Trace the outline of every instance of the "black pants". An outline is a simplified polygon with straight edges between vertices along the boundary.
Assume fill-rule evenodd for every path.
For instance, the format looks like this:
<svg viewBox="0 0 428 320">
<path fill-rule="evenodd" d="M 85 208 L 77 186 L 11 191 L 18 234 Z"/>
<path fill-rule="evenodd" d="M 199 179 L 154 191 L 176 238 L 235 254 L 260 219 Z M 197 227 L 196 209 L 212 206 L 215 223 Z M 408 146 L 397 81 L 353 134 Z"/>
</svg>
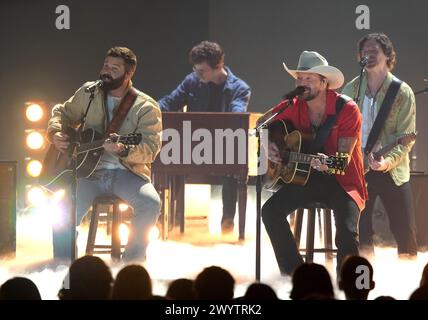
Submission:
<svg viewBox="0 0 428 320">
<path fill-rule="evenodd" d="M 337 266 L 340 267 L 343 260 L 347 255 L 358 255 L 358 224 L 360 213 L 358 206 L 339 184 L 334 176 L 326 175 L 318 173 L 312 173 L 306 186 L 286 185 L 279 190 L 270 198 L 265 203 L 262 208 L 262 218 L 267 232 L 270 238 L 281 274 L 291 274 L 297 266 L 303 263 L 303 260 L 296 245 L 295 240 L 286 217 L 298 208 L 305 208 L 305 205 L 311 204 L 315 202 L 322 202 L 334 210 L 335 223 L 336 227 L 336 235 L 335 242 L 338 249 L 337 260 Z"/>
<path fill-rule="evenodd" d="M 226 220 L 233 220 L 236 212 L 236 208 L 238 189 L 238 180 L 235 178 L 229 176 L 223 177 L 222 193 L 223 211 L 222 222 Z"/>
<path fill-rule="evenodd" d="M 360 221 L 360 238 L 361 248 L 365 250 L 373 251 L 373 236 L 372 215 L 376 198 L 379 197 L 382 202 L 388 216 L 390 229 L 397 243 L 398 251 L 399 254 L 406 254 L 417 255 L 417 249 L 415 227 L 415 218 L 411 186 L 408 181 L 399 187 L 395 184 L 390 174 L 372 171 L 366 175 L 366 180 L 368 184 L 369 199 L 366 204 L 366 207 L 362 214 Z"/>
</svg>

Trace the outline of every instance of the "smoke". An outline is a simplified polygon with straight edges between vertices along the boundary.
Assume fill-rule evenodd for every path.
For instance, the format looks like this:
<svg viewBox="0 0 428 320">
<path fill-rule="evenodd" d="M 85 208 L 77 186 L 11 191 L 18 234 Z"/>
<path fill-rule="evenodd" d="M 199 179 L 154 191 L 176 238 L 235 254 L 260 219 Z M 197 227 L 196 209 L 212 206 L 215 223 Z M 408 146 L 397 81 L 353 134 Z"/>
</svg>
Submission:
<svg viewBox="0 0 428 320">
<path fill-rule="evenodd" d="M 247 209 L 246 241 L 238 241 L 238 219 L 236 214 L 234 234 L 221 235 L 220 224 L 222 209 L 219 192 L 206 189 L 204 194 L 189 192 L 193 197 L 200 200 L 200 204 L 190 204 L 190 198 L 187 202 L 191 211 L 186 222 L 186 231 L 182 236 L 177 230 L 172 233 L 167 241 L 157 240 L 151 242 L 148 248 L 146 261 L 142 264 L 148 271 L 153 281 L 153 290 L 155 295 L 165 295 L 168 286 L 171 281 L 178 278 L 194 279 L 203 268 L 213 265 L 217 265 L 231 272 L 236 281 L 235 297 L 243 296 L 247 288 L 255 279 L 255 216 L 256 210 L 254 198 L 249 197 Z M 51 260 L 51 231 L 48 218 L 42 213 L 34 213 L 17 216 L 17 256 L 13 260 L 0 260 L 0 284 L 13 277 L 20 276 L 29 278 L 37 285 L 43 299 L 55 300 L 68 270 L 69 265 L 56 263 Z M 418 287 L 423 268 L 428 261 L 428 253 L 419 253 L 417 260 L 398 259 L 395 247 L 382 248 L 376 247 L 375 257 L 371 260 L 374 270 L 375 289 L 369 294 L 369 300 L 381 295 L 390 295 L 397 299 L 408 299 L 412 292 Z M 281 278 L 269 239 L 262 226 L 261 257 L 261 281 L 271 285 L 280 299 L 288 299 L 291 288 L 290 278 Z M 87 231 L 85 224 L 79 229 L 78 247 L 81 254 L 85 251 Z M 114 277 L 124 265 L 112 263 L 108 255 L 99 255 L 111 268 Z M 337 298 L 344 299 L 343 293 L 336 288 L 335 265 L 327 265 L 334 285 Z M 324 254 L 315 254 L 315 262 L 326 265 Z M 210 201 L 205 198 L 212 194 L 214 198 Z M 301 239 L 305 239 L 304 229 Z M 316 236 L 319 231 L 317 225 Z"/>
</svg>

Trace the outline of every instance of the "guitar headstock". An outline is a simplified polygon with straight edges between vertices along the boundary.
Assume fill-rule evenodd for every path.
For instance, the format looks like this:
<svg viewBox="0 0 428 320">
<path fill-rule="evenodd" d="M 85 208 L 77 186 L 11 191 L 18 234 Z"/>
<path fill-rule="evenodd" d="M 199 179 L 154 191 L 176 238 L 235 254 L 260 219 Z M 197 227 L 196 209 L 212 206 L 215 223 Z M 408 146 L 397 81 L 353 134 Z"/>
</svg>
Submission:
<svg viewBox="0 0 428 320">
<path fill-rule="evenodd" d="M 397 139 L 397 144 L 402 144 L 400 145 L 406 146 L 412 142 L 416 140 L 417 132 L 410 132 L 412 133 L 407 133 L 402 136 L 398 138 Z"/>
<path fill-rule="evenodd" d="M 328 172 L 332 174 L 337 174 L 344 175 L 345 173 L 345 169 L 348 163 L 349 154 L 336 152 L 335 156 L 331 156 L 321 161 L 325 164 L 329 167 L 329 168 Z"/>
<path fill-rule="evenodd" d="M 125 145 L 137 145 L 141 142 L 142 138 L 142 134 L 140 133 L 130 133 L 130 134 L 119 136 L 118 142 L 120 142 L 124 144 Z"/>
</svg>

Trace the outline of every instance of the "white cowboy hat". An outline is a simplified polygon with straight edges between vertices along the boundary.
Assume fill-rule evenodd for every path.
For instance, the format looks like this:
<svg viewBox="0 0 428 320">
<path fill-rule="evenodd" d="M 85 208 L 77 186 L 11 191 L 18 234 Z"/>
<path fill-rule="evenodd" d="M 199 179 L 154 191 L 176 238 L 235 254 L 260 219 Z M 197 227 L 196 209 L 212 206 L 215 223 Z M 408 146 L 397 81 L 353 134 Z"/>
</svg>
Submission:
<svg viewBox="0 0 428 320">
<path fill-rule="evenodd" d="M 333 66 L 329 66 L 327 60 L 323 56 L 318 53 L 314 51 L 304 51 L 300 54 L 298 65 L 296 70 L 290 70 L 284 62 L 283 64 L 284 68 L 293 78 L 297 78 L 297 73 L 314 73 L 322 75 L 328 79 L 329 87 L 331 89 L 335 89 L 339 88 L 343 85 L 344 81 L 344 75 L 340 70 Z"/>
</svg>

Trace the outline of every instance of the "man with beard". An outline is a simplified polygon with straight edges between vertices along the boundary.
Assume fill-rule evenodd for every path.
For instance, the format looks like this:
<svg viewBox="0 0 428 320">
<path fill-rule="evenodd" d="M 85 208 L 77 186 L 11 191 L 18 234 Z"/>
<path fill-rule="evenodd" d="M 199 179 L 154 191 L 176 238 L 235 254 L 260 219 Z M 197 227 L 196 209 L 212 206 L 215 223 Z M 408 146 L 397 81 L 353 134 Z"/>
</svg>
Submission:
<svg viewBox="0 0 428 320">
<path fill-rule="evenodd" d="M 360 212 L 364 207 L 367 196 L 363 174 L 363 166 L 361 148 L 361 116 L 357 106 L 349 97 L 343 96 L 332 90 L 339 88 L 343 84 L 344 78 L 342 72 L 333 66 L 329 66 L 327 60 L 317 52 L 311 51 L 304 51 L 300 56 L 297 69 L 291 70 L 284 64 L 285 69 L 296 81 L 296 86 L 302 86 L 305 90 L 300 97 L 284 101 L 274 108 L 275 112 L 289 103 L 289 105 L 276 119 L 285 121 L 301 132 L 311 134 L 315 137 L 316 142 L 310 153 L 314 154 L 318 153 L 321 158 L 340 152 L 348 154 L 348 162 L 344 175 L 330 175 L 328 166 L 317 158 L 312 159 L 311 163 L 312 171 L 307 182 L 304 186 L 292 184 L 285 184 L 267 200 L 262 209 L 262 218 L 267 232 L 270 238 L 281 274 L 290 275 L 303 261 L 298 249 L 286 218 L 291 213 L 299 208 L 303 208 L 315 203 L 323 203 L 333 210 L 336 223 L 337 270 L 346 255 L 358 255 L 358 224 Z M 267 148 L 268 159 L 275 163 L 284 163 L 276 143 L 269 142 Z M 315 148 L 317 142 L 321 146 Z"/>
<path fill-rule="evenodd" d="M 100 133 L 105 134 L 107 138 L 103 144 L 104 152 L 94 172 L 87 178 L 79 179 L 77 187 L 77 221 L 78 225 L 96 197 L 101 194 L 115 194 L 130 204 L 134 209 L 134 215 L 131 222 L 129 239 L 123 255 L 125 261 L 136 260 L 140 261 L 145 260 L 149 229 L 155 224 L 160 213 L 160 198 L 151 182 L 151 165 L 160 149 L 162 124 L 161 119 L 161 113 L 156 101 L 144 93 L 133 88 L 131 79 L 135 73 L 137 62 L 136 56 L 130 49 L 123 47 L 112 47 L 107 53 L 100 74 L 103 86 L 95 88 L 93 100 L 89 108 L 85 121 L 85 128 L 92 128 Z M 48 136 L 57 149 L 62 152 L 67 152 L 70 145 L 69 136 L 63 132 L 65 127 L 78 125 L 83 120 L 91 94 L 85 90 L 94 83 L 86 82 L 67 102 L 55 106 L 52 111 L 52 116 L 48 124 Z M 59 222 L 53 225 L 53 240 L 54 258 L 69 259 L 71 246 L 70 219 L 69 215 L 64 215 Z M 142 139 L 138 145 L 126 147 L 123 143 L 113 142 L 111 138 L 130 133 L 141 133 Z M 126 103 L 129 110 L 118 125 L 117 132 L 109 130 L 111 124 L 119 113 L 126 109 Z M 131 102 L 122 102 L 126 100 Z"/>
<path fill-rule="evenodd" d="M 396 241 L 399 256 L 408 257 L 417 257 L 417 251 L 415 218 L 410 178 L 409 154 L 414 142 L 403 145 L 399 144 L 379 159 L 374 159 L 373 152 L 395 141 L 406 134 L 416 132 L 416 107 L 414 93 L 408 85 L 395 77 L 391 72 L 396 64 L 396 55 L 393 44 L 386 34 L 378 33 L 373 33 L 365 36 L 358 42 L 358 55 L 360 60 L 366 57 L 368 61 L 362 78 L 358 77 L 354 79 L 346 85 L 343 92 L 357 100 L 363 117 L 362 128 L 362 146 L 367 159 L 370 170 L 365 176 L 368 186 L 369 200 L 360 220 L 360 241 L 362 252 L 369 256 L 374 254 L 372 216 L 375 206 L 376 197 L 381 200 L 388 216 L 390 229 Z M 388 95 L 391 96 L 390 102 L 383 106 Z M 395 98 L 389 91 L 396 87 Z M 388 110 L 385 117 L 381 116 L 384 112 L 380 110 Z M 380 130 L 375 130 L 375 126 Z"/>
</svg>

